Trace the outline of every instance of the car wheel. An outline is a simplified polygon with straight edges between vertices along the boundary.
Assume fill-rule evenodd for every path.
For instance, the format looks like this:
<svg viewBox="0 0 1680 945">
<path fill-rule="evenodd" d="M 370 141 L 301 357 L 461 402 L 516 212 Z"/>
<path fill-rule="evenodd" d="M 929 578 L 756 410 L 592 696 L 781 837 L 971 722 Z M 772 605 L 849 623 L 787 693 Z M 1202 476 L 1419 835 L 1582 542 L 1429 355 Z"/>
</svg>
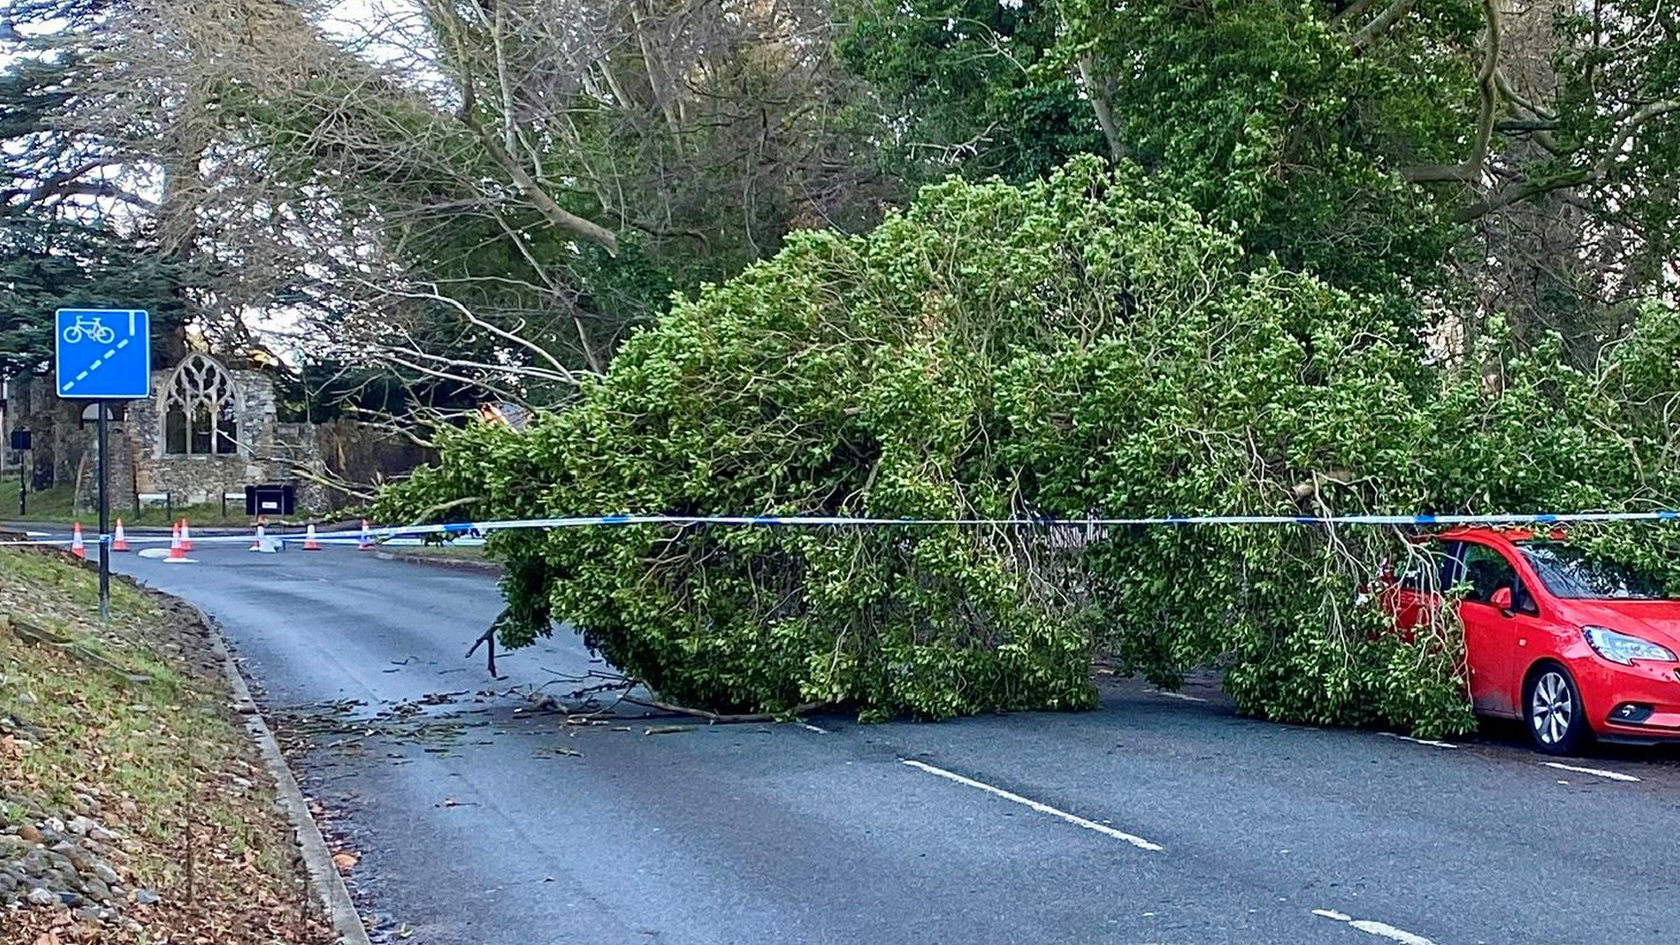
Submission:
<svg viewBox="0 0 1680 945">
<path fill-rule="evenodd" d="M 1525 690 L 1525 718 L 1529 734 L 1537 747 L 1544 752 L 1561 755 L 1570 753 L 1592 735 L 1578 689 L 1567 670 L 1557 664 L 1545 664 L 1534 673 Z"/>
</svg>

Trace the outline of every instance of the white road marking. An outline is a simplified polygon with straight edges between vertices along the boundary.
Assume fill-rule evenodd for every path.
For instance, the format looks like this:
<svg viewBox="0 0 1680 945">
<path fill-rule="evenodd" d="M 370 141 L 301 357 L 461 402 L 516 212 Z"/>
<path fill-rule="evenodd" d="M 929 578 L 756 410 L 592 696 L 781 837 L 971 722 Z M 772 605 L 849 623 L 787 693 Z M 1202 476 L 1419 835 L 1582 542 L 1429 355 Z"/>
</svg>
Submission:
<svg viewBox="0 0 1680 945">
<path fill-rule="evenodd" d="M 1159 695 L 1184 701 L 1200 703 L 1204 703 L 1209 701 L 1208 699 L 1179 692 L 1160 689 L 1155 689 L 1154 692 Z"/>
<path fill-rule="evenodd" d="M 965 786 L 981 790 L 992 795 L 1027 807 L 1038 812 L 1053 816 L 1075 825 L 1130 844 L 1140 849 L 1153 852 L 1162 852 L 1164 847 L 1142 838 L 1032 800 L 1022 796 L 913 759 L 901 759 L 903 764 Z"/>
<path fill-rule="evenodd" d="M 1456 749 L 1460 746 L 1442 741 L 1425 739 L 1389 732 L 1379 732 L 1380 735 L 1422 745 L 1444 749 Z"/>
<path fill-rule="evenodd" d="M 112 347 L 101 357 L 92 362 L 87 369 L 79 373 L 74 380 L 65 384 L 61 391 L 66 393 L 73 389 L 76 384 L 87 378 L 90 373 L 96 370 L 119 351 L 124 348 L 132 341 L 132 337 L 122 340 Z M 131 323 L 130 330 L 132 336 L 133 328 L 133 319 L 131 314 L 130 319 Z"/>
<path fill-rule="evenodd" d="M 1625 782 L 1641 782 L 1640 778 L 1634 776 L 1608 770 L 1574 766 L 1557 762 L 1542 762 L 1543 765 L 1553 768 L 1577 773 L 1590 775 L 1610 780 Z"/>
<path fill-rule="evenodd" d="M 801 721 L 798 725 L 810 731 L 821 734 L 829 734 L 829 731 L 813 724 Z"/>
<path fill-rule="evenodd" d="M 1430 939 L 1388 924 L 1371 920 L 1355 919 L 1348 915 L 1330 910 L 1314 909 L 1311 914 L 1336 921 L 1345 923 L 1350 927 L 1363 932 L 1407 945 L 1436 945 Z"/>
</svg>

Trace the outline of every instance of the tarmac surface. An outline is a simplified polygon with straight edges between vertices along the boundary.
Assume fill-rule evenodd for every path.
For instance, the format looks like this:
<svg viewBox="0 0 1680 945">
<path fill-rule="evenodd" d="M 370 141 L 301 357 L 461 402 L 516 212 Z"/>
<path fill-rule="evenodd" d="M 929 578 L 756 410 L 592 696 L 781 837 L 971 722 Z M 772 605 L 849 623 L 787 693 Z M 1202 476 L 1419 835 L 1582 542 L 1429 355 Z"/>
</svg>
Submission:
<svg viewBox="0 0 1680 945">
<path fill-rule="evenodd" d="M 343 546 L 270 555 L 201 542 L 187 566 L 118 554 L 117 570 L 198 603 L 218 619 L 334 842 L 360 856 L 351 887 L 376 939 L 430 945 L 481 943 L 870 943 L 1246 943 L 1469 945 L 1473 943 L 1674 943 L 1680 931 L 1680 748 L 1605 748 L 1560 763 L 1528 750 L 1518 730 L 1493 726 L 1472 739 L 1431 745 L 1373 732 L 1284 726 L 1237 716 L 1209 682 L 1170 695 L 1131 681 L 1107 681 L 1100 710 L 866 725 L 838 716 L 782 724 L 706 725 L 603 699 L 585 720 L 591 672 L 608 672 L 570 631 L 499 658 L 500 680 L 464 652 L 502 608 L 493 576 L 391 560 Z"/>
</svg>

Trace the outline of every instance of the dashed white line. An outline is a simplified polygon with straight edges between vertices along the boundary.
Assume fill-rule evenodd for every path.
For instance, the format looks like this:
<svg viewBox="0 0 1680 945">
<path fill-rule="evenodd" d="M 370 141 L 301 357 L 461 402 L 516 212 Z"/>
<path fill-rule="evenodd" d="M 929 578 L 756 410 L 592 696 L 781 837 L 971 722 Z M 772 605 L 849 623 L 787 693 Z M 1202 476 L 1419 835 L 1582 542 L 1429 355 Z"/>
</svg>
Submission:
<svg viewBox="0 0 1680 945">
<path fill-rule="evenodd" d="M 1458 749 L 1458 745 L 1442 741 L 1425 739 L 1389 732 L 1379 732 L 1383 736 L 1427 746 L 1443 749 Z"/>
<path fill-rule="evenodd" d="M 1311 914 L 1340 922 L 1360 931 L 1407 945 L 1436 945 L 1430 939 L 1385 923 L 1371 920 L 1356 919 L 1346 914 L 1326 909 L 1314 909 Z"/>
<path fill-rule="evenodd" d="M 112 347 L 101 357 L 93 361 L 87 369 L 78 373 L 74 380 L 64 385 L 61 391 L 66 393 L 73 389 L 76 384 L 87 378 L 90 373 L 96 370 L 119 351 L 124 348 L 132 341 L 132 337 L 122 340 Z M 131 314 L 130 321 L 130 330 L 133 331 L 133 319 Z"/>
<path fill-rule="evenodd" d="M 1608 770 L 1574 766 L 1557 762 L 1542 762 L 1543 765 L 1553 768 L 1597 777 L 1609 780 L 1625 782 L 1641 782 L 1640 778 L 1634 776 Z"/>
<path fill-rule="evenodd" d="M 981 790 L 992 795 L 1027 807 L 1035 811 L 1053 816 L 1075 825 L 1130 844 L 1140 849 L 1152 852 L 1162 852 L 1163 847 L 1145 839 L 1058 809 L 1011 792 L 913 759 L 901 759 L 903 764 L 965 786 Z"/>
</svg>

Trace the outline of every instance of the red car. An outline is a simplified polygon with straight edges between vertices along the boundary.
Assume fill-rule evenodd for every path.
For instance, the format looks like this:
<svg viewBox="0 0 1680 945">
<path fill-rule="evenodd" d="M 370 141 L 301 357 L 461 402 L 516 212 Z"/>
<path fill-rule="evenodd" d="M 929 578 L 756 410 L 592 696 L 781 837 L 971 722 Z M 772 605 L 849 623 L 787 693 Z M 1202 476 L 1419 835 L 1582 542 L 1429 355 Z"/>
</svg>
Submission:
<svg viewBox="0 0 1680 945">
<path fill-rule="evenodd" d="M 1680 600 L 1665 598 L 1654 583 L 1634 573 L 1593 559 L 1557 536 L 1487 528 L 1460 528 L 1445 533 L 1419 551 L 1429 556 L 1384 595 L 1402 628 L 1414 627 L 1441 606 L 1441 591 L 1464 582 L 1470 590 L 1458 606 L 1466 637 L 1470 694 L 1477 714 L 1522 719 L 1536 746 L 1547 753 L 1566 754 L 1594 737 L 1650 743 L 1680 736 Z"/>
</svg>

